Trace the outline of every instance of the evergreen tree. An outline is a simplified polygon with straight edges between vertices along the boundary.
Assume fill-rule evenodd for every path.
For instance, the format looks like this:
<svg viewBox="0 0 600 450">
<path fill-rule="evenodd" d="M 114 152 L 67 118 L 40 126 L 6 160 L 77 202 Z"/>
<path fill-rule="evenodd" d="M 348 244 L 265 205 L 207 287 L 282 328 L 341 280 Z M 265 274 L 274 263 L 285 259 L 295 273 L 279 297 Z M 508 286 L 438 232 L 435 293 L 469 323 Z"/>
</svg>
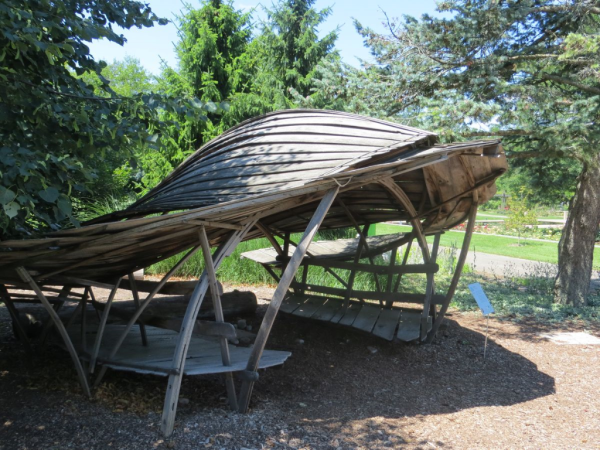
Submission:
<svg viewBox="0 0 600 450">
<path fill-rule="evenodd" d="M 330 7 L 319 11 L 313 8 L 315 0 L 282 0 L 272 8 L 266 10 L 268 19 L 263 25 L 261 32 L 252 43 L 252 51 L 256 58 L 256 76 L 249 96 L 244 96 L 244 100 L 249 102 L 253 112 L 263 113 L 280 109 L 295 107 L 294 99 L 300 97 L 305 98 L 310 96 L 312 84 L 319 64 L 334 60 L 338 57 L 334 47 L 337 36 L 337 30 L 332 31 L 320 40 L 318 36 L 318 28 L 331 13 Z"/>
<path fill-rule="evenodd" d="M 242 92 L 248 89 L 252 74 L 248 69 L 245 54 L 251 38 L 250 14 L 235 10 L 230 1 L 214 0 L 205 0 L 197 10 L 188 6 L 179 18 L 179 41 L 176 46 L 178 69 L 164 67 L 160 82 L 161 90 L 172 95 L 199 100 L 206 103 L 210 108 L 207 121 L 183 120 L 163 156 L 167 167 L 174 168 L 189 154 L 201 146 L 203 142 L 219 134 L 232 125 L 230 120 L 224 120 L 223 109 L 228 107 L 223 102 L 231 98 L 238 92 Z"/>
<path fill-rule="evenodd" d="M 477 136 L 502 136 L 509 156 L 523 159 L 529 167 L 535 158 L 576 160 L 581 168 L 567 223 L 559 245 L 559 273 L 555 283 L 555 300 L 562 303 L 583 304 L 586 300 L 591 275 L 594 243 L 600 219 L 600 131 L 597 126 L 600 103 L 600 7 L 592 0 L 444 0 L 437 5 L 439 10 L 450 14 L 450 18 L 423 16 L 421 20 L 409 18 L 389 23 L 390 35 L 384 36 L 358 26 L 359 30 L 368 41 L 379 64 L 365 76 L 365 95 L 374 107 L 390 115 L 398 115 L 415 125 L 443 131 L 448 139 Z M 481 124 L 490 124 L 489 130 L 482 130 Z"/>
</svg>

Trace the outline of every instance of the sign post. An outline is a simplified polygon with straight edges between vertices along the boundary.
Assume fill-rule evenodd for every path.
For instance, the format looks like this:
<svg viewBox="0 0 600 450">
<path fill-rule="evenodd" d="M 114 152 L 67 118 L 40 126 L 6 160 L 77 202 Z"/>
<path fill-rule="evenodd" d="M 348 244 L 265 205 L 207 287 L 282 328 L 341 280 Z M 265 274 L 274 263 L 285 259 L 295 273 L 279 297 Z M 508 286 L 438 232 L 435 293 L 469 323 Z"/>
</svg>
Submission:
<svg viewBox="0 0 600 450">
<path fill-rule="evenodd" d="M 494 309 L 479 283 L 473 283 L 468 286 L 483 315 L 486 317 L 486 331 L 484 349 L 484 360 L 486 356 L 488 336 L 489 324 L 489 315 L 495 312 Z"/>
</svg>

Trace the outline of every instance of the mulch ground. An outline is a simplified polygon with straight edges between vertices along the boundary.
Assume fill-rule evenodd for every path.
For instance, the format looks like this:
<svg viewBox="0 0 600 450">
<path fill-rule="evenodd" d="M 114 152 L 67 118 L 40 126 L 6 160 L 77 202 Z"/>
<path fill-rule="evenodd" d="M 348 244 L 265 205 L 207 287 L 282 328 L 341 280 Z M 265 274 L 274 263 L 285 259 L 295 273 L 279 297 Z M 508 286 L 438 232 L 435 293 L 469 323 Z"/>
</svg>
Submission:
<svg viewBox="0 0 600 450">
<path fill-rule="evenodd" d="M 598 384 L 600 377 L 600 346 L 556 345 L 539 336 L 561 326 L 530 321 L 490 320 L 487 358 L 483 358 L 485 322 L 479 314 L 454 311 L 433 345 L 406 345 L 387 342 L 349 330 L 287 316 L 277 318 L 267 348 L 292 351 L 293 355 L 284 366 L 261 371 L 249 414 L 240 415 L 226 409 L 224 386 L 220 377 L 189 377 L 184 379 L 174 435 L 167 440 L 159 433 L 159 422 L 167 379 L 110 370 L 92 402 L 82 395 L 67 353 L 54 347 L 37 347 L 30 357 L 14 338 L 5 308 L 0 306 L 0 449 L 101 449 L 135 449 L 170 448 L 181 449 L 251 449 L 274 448 L 333 449 L 435 448 L 454 449 L 600 449 L 600 406 Z M 574 322 L 561 328 L 570 331 L 583 331 L 585 327 Z M 272 291 L 263 287 L 255 290 L 260 299 L 266 299 Z M 256 317 L 249 319 L 256 331 L 264 304 Z M 588 331 L 600 336 L 600 328 L 592 326 Z"/>
</svg>

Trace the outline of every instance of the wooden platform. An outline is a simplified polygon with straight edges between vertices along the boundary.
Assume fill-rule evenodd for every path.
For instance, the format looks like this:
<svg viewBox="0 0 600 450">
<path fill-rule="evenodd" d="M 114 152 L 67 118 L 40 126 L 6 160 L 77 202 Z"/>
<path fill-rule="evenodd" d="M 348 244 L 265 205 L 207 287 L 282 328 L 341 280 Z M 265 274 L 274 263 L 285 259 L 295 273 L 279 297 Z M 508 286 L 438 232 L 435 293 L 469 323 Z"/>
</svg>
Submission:
<svg viewBox="0 0 600 450">
<path fill-rule="evenodd" d="M 116 356 L 108 361 L 107 357 L 125 326 L 112 324 L 106 327 L 98 359 L 99 363 L 114 369 L 147 374 L 168 375 L 172 372 L 172 359 L 179 336 L 175 331 L 146 326 L 146 332 L 148 340 L 148 347 L 142 346 L 139 329 L 137 325 L 132 328 Z M 229 345 L 231 360 L 231 366 L 223 366 L 219 341 L 193 336 L 190 343 L 184 370 L 184 375 L 196 375 L 232 372 L 245 370 L 252 349 Z M 81 353 L 84 360 L 89 359 L 89 355 L 96 336 L 95 329 L 86 333 L 87 352 L 82 347 L 80 331 L 79 326 L 71 326 L 68 331 L 74 345 Z M 283 364 L 292 353 L 283 351 L 264 350 L 259 365 L 260 369 Z"/>
<path fill-rule="evenodd" d="M 288 295 L 284 300 L 279 311 L 299 317 L 333 323 L 342 326 L 351 327 L 390 341 L 397 340 L 407 342 L 419 340 L 421 313 L 417 310 L 405 308 L 382 308 L 378 304 L 350 301 L 348 307 L 344 310 L 344 300 L 322 296 L 300 296 Z M 431 317 L 428 317 L 428 330 L 431 330 Z"/>
<path fill-rule="evenodd" d="M 343 261 L 353 259 L 356 254 L 360 240 L 357 238 L 352 239 L 340 239 L 333 241 L 317 241 L 311 243 L 308 252 L 311 255 L 304 259 L 323 259 Z M 405 233 L 397 233 L 375 236 L 370 236 L 366 238 L 368 246 L 368 251 L 365 249 L 362 253 L 363 258 L 379 255 L 397 246 L 399 242 L 405 237 Z M 240 257 L 249 259 L 264 265 L 277 265 L 281 263 L 277 253 L 274 248 L 264 248 L 242 253 Z M 295 250 L 295 246 L 290 245 L 290 254 Z"/>
</svg>

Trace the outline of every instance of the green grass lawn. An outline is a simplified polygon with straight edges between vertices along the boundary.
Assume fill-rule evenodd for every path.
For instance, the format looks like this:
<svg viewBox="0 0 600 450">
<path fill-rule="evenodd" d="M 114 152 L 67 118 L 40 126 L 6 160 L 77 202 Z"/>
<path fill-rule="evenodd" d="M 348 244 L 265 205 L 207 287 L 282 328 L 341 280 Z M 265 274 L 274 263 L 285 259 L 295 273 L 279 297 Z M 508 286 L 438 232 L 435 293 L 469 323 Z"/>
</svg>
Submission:
<svg viewBox="0 0 600 450">
<path fill-rule="evenodd" d="M 483 253 L 486 253 L 537 261 L 547 262 L 556 264 L 558 259 L 557 250 L 557 244 L 548 242 L 530 241 L 521 240 L 521 246 L 517 245 L 517 239 L 489 235 L 473 234 L 470 246 L 470 250 Z M 441 236 L 440 245 L 447 247 L 454 246 L 460 248 L 465 233 L 449 231 L 445 233 Z M 395 233 L 403 231 L 410 231 L 412 227 L 384 224 L 376 224 L 376 234 L 384 234 Z M 594 269 L 600 270 L 600 248 L 594 249 Z M 434 237 L 428 237 L 428 242 L 432 242 Z"/>
</svg>

